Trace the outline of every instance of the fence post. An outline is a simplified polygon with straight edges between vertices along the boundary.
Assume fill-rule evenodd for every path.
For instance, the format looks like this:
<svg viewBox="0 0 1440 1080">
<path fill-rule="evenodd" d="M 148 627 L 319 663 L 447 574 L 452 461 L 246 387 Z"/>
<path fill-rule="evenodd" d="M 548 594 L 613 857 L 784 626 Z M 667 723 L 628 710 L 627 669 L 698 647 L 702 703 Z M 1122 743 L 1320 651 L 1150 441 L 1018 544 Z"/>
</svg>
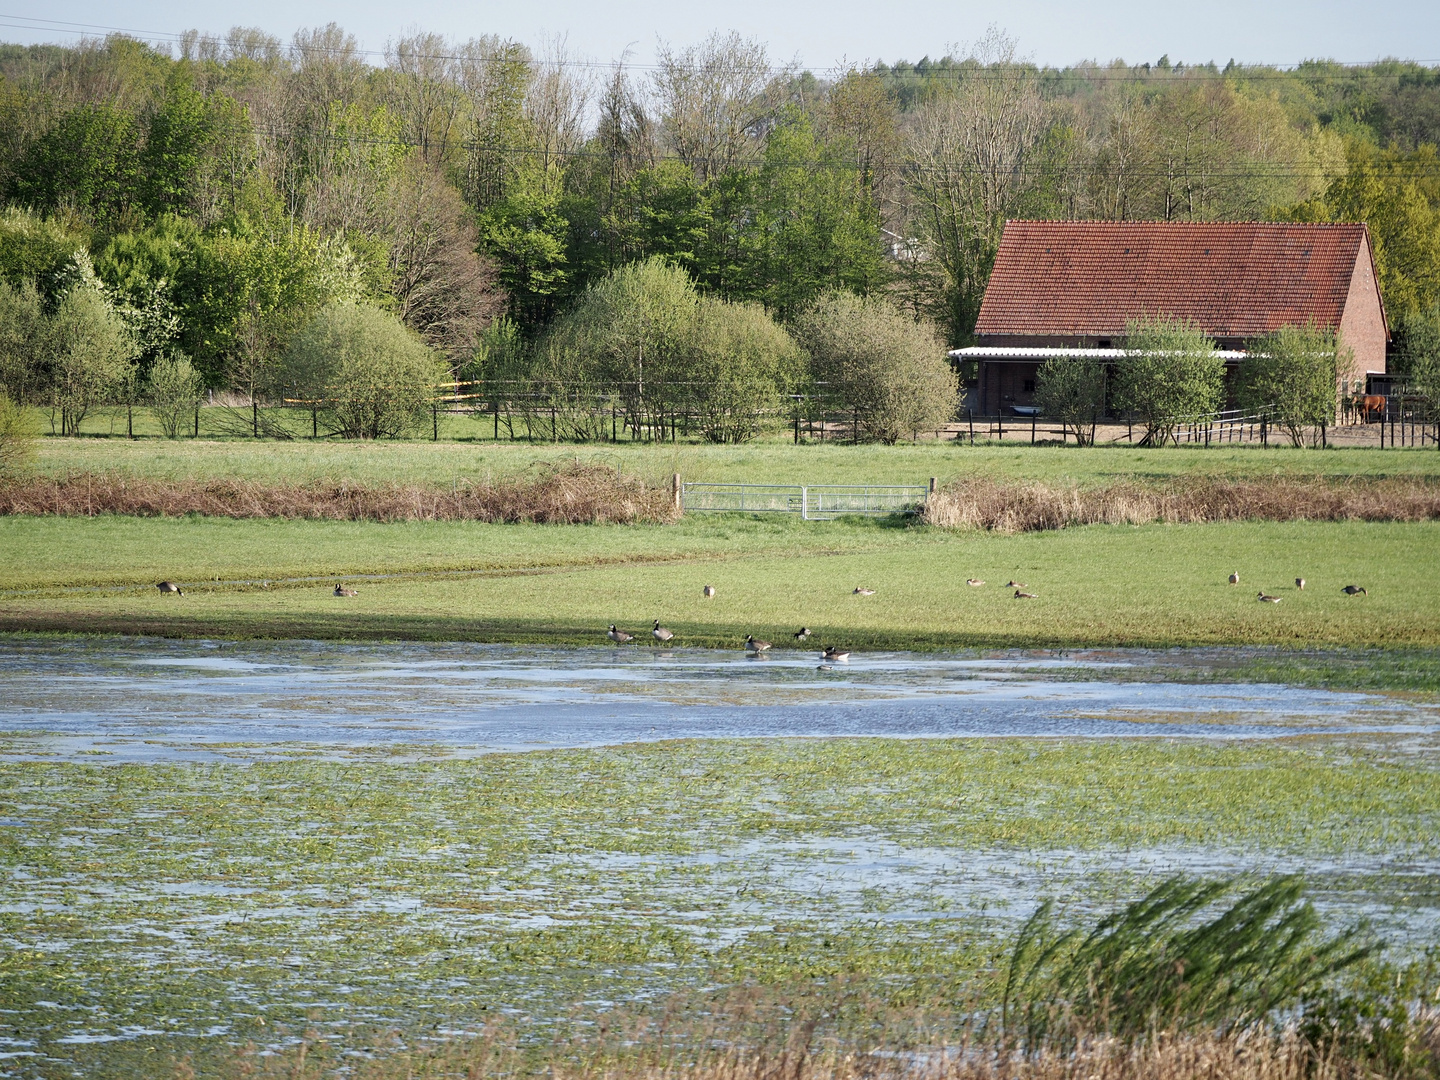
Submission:
<svg viewBox="0 0 1440 1080">
<path fill-rule="evenodd" d="M 808 487 L 803 484 L 801 488 L 802 500 L 802 504 L 801 508 L 802 514 L 802 521 L 808 520 Z"/>
<path fill-rule="evenodd" d="M 969 437 L 970 445 L 974 446 L 974 425 L 973 410 L 968 408 L 967 409 L 967 414 L 969 429 Z"/>
<path fill-rule="evenodd" d="M 1036 429 L 1038 418 L 1036 414 L 1032 413 L 1032 422 L 1031 445 L 1034 445 L 1036 440 Z"/>
<path fill-rule="evenodd" d="M 312 439 L 318 439 L 318 406 L 312 403 Z"/>
<path fill-rule="evenodd" d="M 432 402 L 432 441 L 438 442 L 438 402 Z"/>
<path fill-rule="evenodd" d="M 681 476 L 678 472 L 672 475 L 672 495 L 674 508 L 678 511 L 682 511 L 682 485 Z"/>
<path fill-rule="evenodd" d="M 252 392 L 252 437 L 258 438 L 258 402 Z"/>
<path fill-rule="evenodd" d="M 199 425 L 200 407 L 197 402 L 194 412 L 194 437 L 198 439 L 199 431 Z"/>
<path fill-rule="evenodd" d="M 931 476 L 929 480 L 927 496 L 927 502 L 936 495 L 938 486 L 937 481 L 937 477 Z"/>
<path fill-rule="evenodd" d="M 858 408 L 854 410 L 853 425 L 853 440 L 856 445 L 858 445 Z"/>
<path fill-rule="evenodd" d="M 127 401 L 127 437 L 133 440 L 133 404 Z"/>
</svg>

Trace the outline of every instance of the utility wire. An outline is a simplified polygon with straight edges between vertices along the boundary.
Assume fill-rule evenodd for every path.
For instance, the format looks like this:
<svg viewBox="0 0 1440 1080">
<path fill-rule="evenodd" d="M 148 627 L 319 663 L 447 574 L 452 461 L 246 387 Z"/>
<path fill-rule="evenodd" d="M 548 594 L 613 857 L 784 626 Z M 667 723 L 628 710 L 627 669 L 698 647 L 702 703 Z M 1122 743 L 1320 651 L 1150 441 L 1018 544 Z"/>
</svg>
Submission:
<svg viewBox="0 0 1440 1080">
<path fill-rule="evenodd" d="M 1259 62 L 1234 65 L 1230 73 L 1213 69 L 1213 61 L 1203 65 L 1174 64 L 1167 72 L 1170 78 L 1230 77 L 1245 81 L 1292 78 L 1296 75 L 1313 75 L 1335 66 L 1347 71 L 1400 63 L 1424 67 L 1440 65 L 1440 60 L 1403 60 L 1391 58 L 1367 61 L 1306 60 L 1291 64 Z M 97 24 L 71 22 L 0 13 L 0 26 L 88 37 L 95 31 L 123 34 L 141 40 L 169 44 L 182 42 L 188 35 Z M 1134 80 L 1144 71 L 1152 78 L 1166 76 L 1166 70 L 1136 63 L 1119 70 L 1085 63 L 1063 67 L 1022 63 L 1006 65 L 1046 79 L 1065 76 L 1091 81 Z M 913 69 L 887 68 L 886 74 L 930 80 L 979 81 L 994 78 L 1013 79 L 1012 70 L 995 71 L 984 66 L 977 70 L 960 70 L 961 65 L 973 59 L 945 56 L 923 74 Z M 652 72 L 666 69 L 667 65 L 614 62 L 562 58 L 539 61 L 538 66 L 612 70 L 619 68 Z M 748 68 L 749 73 L 785 79 L 804 72 L 843 76 L 853 71 L 868 73 L 876 69 L 852 65 L 806 68 L 793 66 Z M 338 50 L 292 42 L 287 46 L 272 38 L 278 48 L 285 48 L 293 53 L 388 58 L 388 51 L 358 48 Z M 492 63 L 514 63 L 514 58 L 455 53 L 411 53 L 414 59 Z M 200 35 L 200 40 L 221 44 L 220 35 Z"/>
</svg>

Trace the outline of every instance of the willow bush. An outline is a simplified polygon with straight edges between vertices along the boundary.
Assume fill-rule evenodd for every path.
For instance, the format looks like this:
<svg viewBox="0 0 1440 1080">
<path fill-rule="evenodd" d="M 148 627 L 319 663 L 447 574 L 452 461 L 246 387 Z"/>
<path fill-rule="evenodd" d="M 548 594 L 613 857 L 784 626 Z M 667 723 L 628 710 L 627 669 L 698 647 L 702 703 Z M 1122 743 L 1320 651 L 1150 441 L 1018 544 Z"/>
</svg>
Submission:
<svg viewBox="0 0 1440 1080">
<path fill-rule="evenodd" d="M 1239 372 L 1238 400 L 1247 411 L 1265 411 L 1273 422 L 1287 433 L 1295 447 L 1304 447 L 1307 430 L 1314 431 L 1334 422 L 1337 402 L 1336 387 L 1342 351 L 1337 335 L 1310 322 L 1302 326 L 1285 325 L 1268 335 L 1250 342 Z"/>
<path fill-rule="evenodd" d="M 1196 322 L 1182 319 L 1149 318 L 1127 322 L 1125 352 L 1115 366 L 1114 405 L 1118 410 L 1129 413 L 1147 428 L 1141 445 L 1162 445 L 1175 438 L 1178 427 L 1187 420 L 1213 414 L 1223 401 L 1224 360 L 1215 353 L 1215 346 Z"/>
<path fill-rule="evenodd" d="M 398 438 L 416 429 L 426 418 L 437 384 L 448 376 L 444 362 L 394 316 L 371 305 L 342 302 L 324 306 L 297 336 L 287 352 L 281 375 L 283 384 L 296 396 L 313 400 L 333 424 L 335 432 L 345 437 L 367 439 Z"/>
<path fill-rule="evenodd" d="M 945 359 L 945 347 L 933 323 L 915 320 L 885 299 L 834 291 L 825 294 L 796 320 L 795 333 L 809 355 L 812 379 L 831 385 L 855 413 L 868 435 L 888 445 L 923 430 L 932 430 L 952 420 L 958 407 L 958 384 Z"/>
</svg>

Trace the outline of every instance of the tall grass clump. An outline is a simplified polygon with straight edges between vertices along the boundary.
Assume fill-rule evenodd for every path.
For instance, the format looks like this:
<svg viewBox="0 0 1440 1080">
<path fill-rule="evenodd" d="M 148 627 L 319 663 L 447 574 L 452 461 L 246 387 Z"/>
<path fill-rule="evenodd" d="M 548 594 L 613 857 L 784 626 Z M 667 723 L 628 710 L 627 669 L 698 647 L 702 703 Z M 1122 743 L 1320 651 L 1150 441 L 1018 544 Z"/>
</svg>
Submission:
<svg viewBox="0 0 1440 1080">
<path fill-rule="evenodd" d="M 1358 927 L 1325 938 L 1320 917 L 1304 898 L 1301 878 L 1289 876 L 1267 882 L 1220 909 L 1216 907 L 1234 888 L 1234 881 L 1200 882 L 1174 877 L 1085 931 L 1057 929 L 1052 903 L 1044 903 L 1022 928 L 1010 957 L 1001 1016 L 1007 1038 L 1023 1048 L 1072 1045 L 1077 1039 L 1102 1034 L 1130 1041 L 1163 1033 L 1233 1033 L 1319 1000 L 1329 979 L 1373 954 L 1376 944 L 1362 940 Z"/>
</svg>

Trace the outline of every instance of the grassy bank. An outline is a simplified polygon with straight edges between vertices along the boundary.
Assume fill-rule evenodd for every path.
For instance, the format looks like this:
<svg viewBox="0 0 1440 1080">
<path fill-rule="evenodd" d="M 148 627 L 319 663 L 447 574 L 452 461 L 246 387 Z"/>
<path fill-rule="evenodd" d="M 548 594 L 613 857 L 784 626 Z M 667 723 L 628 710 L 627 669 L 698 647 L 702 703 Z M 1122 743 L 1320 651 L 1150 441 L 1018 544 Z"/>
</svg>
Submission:
<svg viewBox="0 0 1440 1080">
<path fill-rule="evenodd" d="M 675 471 L 690 481 L 793 483 L 923 483 L 932 475 L 944 482 L 976 476 L 1087 484 L 1134 478 L 1308 476 L 1395 476 L 1440 477 L 1440 451 L 1412 449 L 1306 451 L 1248 446 L 1193 448 L 966 446 L 950 443 L 893 446 L 795 445 L 782 441 L 733 447 L 686 444 L 619 444 L 584 446 L 516 443 L 299 441 L 67 439 L 47 438 L 39 442 L 39 470 L 47 476 L 110 471 L 137 477 L 179 480 L 240 479 L 278 483 L 347 482 L 359 484 L 429 483 L 447 485 L 458 479 L 481 480 L 520 474 L 540 463 L 596 462 L 664 484 Z"/>
<path fill-rule="evenodd" d="M 924 1013 L 936 1032 L 963 1020 L 967 1003 L 993 1004 L 1007 944 L 1040 897 L 1060 898 L 1065 920 L 1084 922 L 1177 870 L 1264 875 L 1310 865 L 1312 892 L 1331 926 L 1369 914 L 1401 963 L 1423 951 L 1437 901 L 1429 868 L 1440 853 L 1440 774 L 1431 754 L 1348 738 L 1255 743 L 858 740 L 670 743 L 454 760 L 387 761 L 384 750 L 335 762 L 303 756 L 267 764 L 104 766 L 45 762 L 43 740 L 10 737 L 0 769 L 0 934 L 0 1004 L 7 1028 L 55 1070 L 65 1061 L 102 1076 L 127 1056 L 282 1043 L 310 1029 L 336 1062 L 397 1037 L 412 1046 L 459 1031 L 480 1032 L 497 1013 L 539 1029 L 689 992 L 768 986 L 850 1003 L 859 1038 Z"/>
<path fill-rule="evenodd" d="M 736 646 L 750 633 L 784 644 L 799 625 L 811 626 L 819 640 L 866 648 L 1215 644 L 1411 648 L 1440 647 L 1440 523 L 1264 522 L 1174 526 L 1097 526 L 1013 535 L 911 528 L 875 521 L 810 523 L 696 515 L 672 526 L 554 526 L 427 522 L 393 524 L 210 519 L 1 518 L 0 629 L 203 636 L 399 638 L 595 643 L 612 621 L 638 631 L 658 617 L 676 632 L 678 645 Z M 331 597 L 335 578 L 393 574 L 399 577 L 356 581 L 359 597 Z M 185 597 L 162 596 L 152 588 L 162 577 L 183 584 Z M 1017 601 L 1004 584 L 1014 577 L 1038 598 Z M 1351 582 L 1367 587 L 1368 596 L 1348 597 L 1339 590 Z M 1255 602 L 1260 589 L 1281 597 L 1278 605 Z M 707 582 L 719 590 L 713 601 L 700 596 Z M 857 585 L 875 589 L 873 597 L 852 594 Z"/>
</svg>

